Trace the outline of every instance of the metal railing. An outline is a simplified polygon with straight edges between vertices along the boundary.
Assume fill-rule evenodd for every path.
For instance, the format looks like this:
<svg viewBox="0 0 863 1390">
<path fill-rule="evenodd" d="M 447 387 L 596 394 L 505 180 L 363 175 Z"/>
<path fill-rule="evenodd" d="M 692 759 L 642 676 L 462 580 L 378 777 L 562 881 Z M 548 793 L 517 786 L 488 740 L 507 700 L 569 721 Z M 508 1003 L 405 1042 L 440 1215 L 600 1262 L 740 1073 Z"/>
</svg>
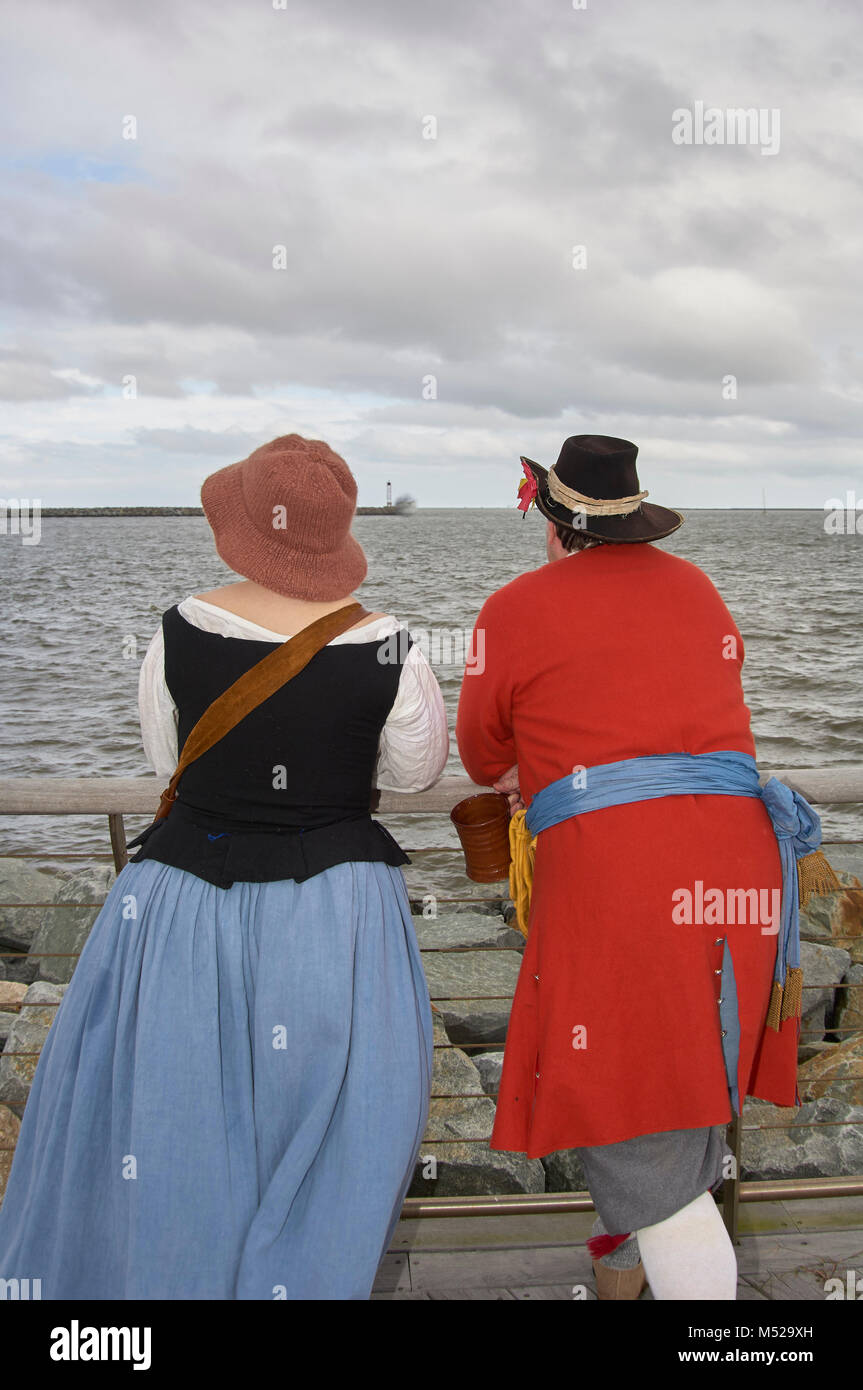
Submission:
<svg viewBox="0 0 863 1390">
<path fill-rule="evenodd" d="M 127 864 L 125 815 L 153 816 L 165 779 L 149 778 L 0 778 L 0 814 L 31 815 L 107 815 L 114 866 L 118 872 Z M 768 1126 L 744 1124 L 738 1116 L 728 1125 L 728 1143 L 735 1157 L 735 1176 L 724 1179 L 722 1193 L 724 1217 L 732 1238 L 737 1240 L 739 1203 L 800 1198 L 863 1195 L 863 1176 L 742 1181 L 739 1177 L 743 1130 L 816 1128 L 848 1123 L 844 1121 L 795 1122 Z M 484 1196 L 406 1198 L 402 1217 L 560 1213 L 593 1210 L 589 1192 L 529 1194 L 499 1194 Z M 848 768 L 780 769 L 762 774 L 762 781 L 772 774 L 803 794 L 812 804 L 849 804 L 863 802 L 863 765 Z M 379 792 L 374 809 L 380 816 L 447 812 L 463 797 L 487 790 L 464 777 L 446 776 L 428 791 L 417 793 Z M 504 1043 L 455 1043 L 435 1044 L 435 1049 L 502 1051 Z M 437 904 L 468 901 L 502 903 L 507 895 L 499 891 L 488 896 L 436 897 Z M 489 1137 L 428 1140 L 430 1146 L 487 1144 Z M 862 989 L 863 985 L 839 981 L 807 986 L 803 989 Z M 442 952 L 506 949 L 493 946 L 454 946 L 430 948 Z M 461 857 L 459 848 L 440 846 L 433 849 L 409 850 L 410 854 L 445 853 Z M 432 1093 L 432 1099 L 470 1099 L 474 1093 Z M 50 857 L 93 860 L 99 856 L 86 851 Z M 448 995 L 430 996 L 433 1003 L 481 997 Z M 60 907 L 53 903 L 0 904 L 0 907 Z M 64 904 L 70 907 L 101 907 L 101 902 Z M 509 995 L 481 996 L 484 1002 L 513 998 Z M 857 1031 L 827 1027 L 817 1034 Z M 481 1090 L 475 1097 L 494 1099 L 494 1094 Z M 34 1002 L 31 1007 L 46 1009 L 56 1005 Z M 833 936 L 829 944 L 836 945 L 847 938 Z M 41 953 L 74 957 L 79 953 Z M 4 1052 L 3 1056 L 39 1054 Z"/>
</svg>

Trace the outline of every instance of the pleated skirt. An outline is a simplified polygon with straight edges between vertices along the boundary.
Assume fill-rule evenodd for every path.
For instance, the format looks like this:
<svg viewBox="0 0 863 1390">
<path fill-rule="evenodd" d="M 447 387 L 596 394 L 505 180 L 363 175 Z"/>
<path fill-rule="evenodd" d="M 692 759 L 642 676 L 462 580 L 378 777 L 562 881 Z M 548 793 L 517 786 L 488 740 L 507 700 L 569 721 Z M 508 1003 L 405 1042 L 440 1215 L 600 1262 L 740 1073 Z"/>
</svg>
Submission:
<svg viewBox="0 0 863 1390">
<path fill-rule="evenodd" d="M 410 1184 L 428 1116 L 433 1049 L 430 1003 L 401 869 L 378 863 L 343 863 L 302 882 L 236 883 L 226 891 L 179 869 L 149 859 L 121 870 L 94 924 L 44 1045 L 31 1087 L 0 1217 L 0 1277 L 41 1279 L 42 1299 L 367 1299 Z"/>
</svg>

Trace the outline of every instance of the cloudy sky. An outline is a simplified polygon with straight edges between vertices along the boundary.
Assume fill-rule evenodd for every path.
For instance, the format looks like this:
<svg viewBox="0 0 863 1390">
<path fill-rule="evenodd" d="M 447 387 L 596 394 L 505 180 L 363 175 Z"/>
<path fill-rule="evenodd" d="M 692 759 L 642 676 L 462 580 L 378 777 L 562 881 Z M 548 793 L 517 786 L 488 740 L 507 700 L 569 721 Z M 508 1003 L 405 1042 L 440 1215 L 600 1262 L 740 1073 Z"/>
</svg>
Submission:
<svg viewBox="0 0 863 1390">
<path fill-rule="evenodd" d="M 860 449 L 863 18 L 857 0 L 722 0 L 576 0 L 256 0 L 3 0 L 0 262 L 4 305 L 0 351 L 0 493 L 56 505 L 197 504 L 203 476 L 289 431 L 327 440 L 355 470 L 362 504 L 382 502 L 386 480 L 425 506 L 514 505 L 522 452 L 548 466 L 569 434 L 610 433 L 638 443 L 641 481 L 653 500 L 675 506 L 761 506 L 811 506 L 863 486 Z M 737 107 L 761 113 L 747 140 L 725 114 Z M 699 139 L 698 104 L 725 141 Z M 682 125 L 681 110 L 692 113 L 692 143 L 676 143 Z"/>
</svg>

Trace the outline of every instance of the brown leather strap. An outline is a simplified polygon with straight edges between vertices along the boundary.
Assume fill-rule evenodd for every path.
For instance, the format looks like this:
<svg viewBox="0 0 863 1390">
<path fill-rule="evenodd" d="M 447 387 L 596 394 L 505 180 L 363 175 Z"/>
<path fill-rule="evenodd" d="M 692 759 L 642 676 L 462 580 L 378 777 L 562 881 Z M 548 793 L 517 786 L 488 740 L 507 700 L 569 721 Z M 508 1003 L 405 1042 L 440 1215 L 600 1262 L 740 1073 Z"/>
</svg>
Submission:
<svg viewBox="0 0 863 1390">
<path fill-rule="evenodd" d="M 311 623 L 249 669 L 210 704 L 190 731 L 169 784 L 163 792 L 155 821 L 168 815 L 176 798 L 176 787 L 183 772 L 190 763 L 210 748 L 255 708 L 277 691 L 310 662 L 313 656 L 331 640 L 370 614 L 360 603 L 353 603 L 327 614 Z"/>
</svg>

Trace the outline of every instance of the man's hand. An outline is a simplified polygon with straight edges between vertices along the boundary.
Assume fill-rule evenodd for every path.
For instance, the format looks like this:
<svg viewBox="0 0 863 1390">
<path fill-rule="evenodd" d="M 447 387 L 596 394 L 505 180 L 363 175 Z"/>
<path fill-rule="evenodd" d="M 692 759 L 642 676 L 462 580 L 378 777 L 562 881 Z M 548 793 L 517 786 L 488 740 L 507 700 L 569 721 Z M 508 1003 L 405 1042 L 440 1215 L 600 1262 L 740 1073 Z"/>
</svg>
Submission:
<svg viewBox="0 0 863 1390">
<path fill-rule="evenodd" d="M 494 790 L 508 796 L 510 815 L 525 807 L 519 790 L 518 767 L 516 763 L 496 781 L 492 785 Z"/>
</svg>

